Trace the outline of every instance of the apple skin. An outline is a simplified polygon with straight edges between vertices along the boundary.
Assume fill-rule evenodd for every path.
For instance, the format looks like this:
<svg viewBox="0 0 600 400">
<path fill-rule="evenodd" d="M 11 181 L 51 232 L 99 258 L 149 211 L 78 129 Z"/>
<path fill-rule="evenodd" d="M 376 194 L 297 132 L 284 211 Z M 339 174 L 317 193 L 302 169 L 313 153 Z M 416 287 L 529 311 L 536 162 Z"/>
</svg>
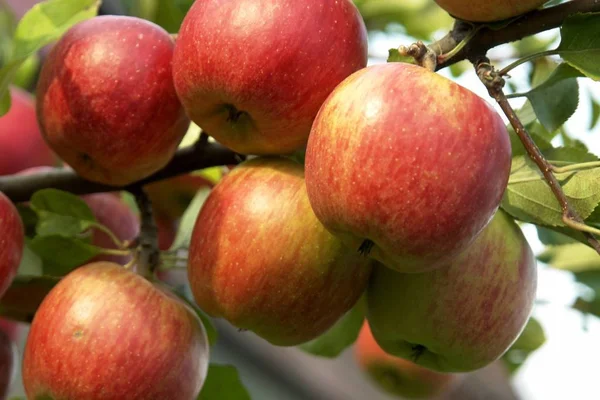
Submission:
<svg viewBox="0 0 600 400">
<path fill-rule="evenodd" d="M 354 347 L 355 357 L 360 368 L 382 389 L 388 393 L 404 398 L 413 399 L 421 399 L 433 397 L 449 390 L 459 379 L 460 375 L 441 373 L 427 369 L 407 360 L 387 354 L 376 342 L 370 330 L 369 326 L 366 321 L 362 327 Z"/>
<path fill-rule="evenodd" d="M 302 166 L 288 159 L 274 157 L 253 159 L 242 164 L 227 175 L 217 184 L 202 207 L 193 231 L 189 252 L 188 277 L 193 294 L 198 305 L 211 316 L 225 319 L 238 328 L 250 330 L 275 345 L 292 346 L 314 339 L 328 329 L 356 303 L 365 290 L 373 263 L 347 248 L 321 225 L 312 211 L 306 194 Z"/>
<path fill-rule="evenodd" d="M 368 254 L 388 267 L 403 272 L 422 272 L 435 269 L 465 249 L 488 223 L 497 210 L 508 181 L 511 162 L 511 148 L 508 134 L 501 118 L 488 103 L 470 91 L 439 75 L 417 66 L 403 63 L 392 63 L 368 67 L 354 74 L 337 87 L 321 108 L 312 128 L 306 153 L 306 184 L 312 208 L 323 225 L 353 249 L 359 249 L 366 239 L 375 244 Z"/>
<path fill-rule="evenodd" d="M 24 240 L 24 229 L 23 224 L 16 208 L 12 202 L 0 191 L 0 298 L 5 293 L 7 289 L 11 284 L 17 272 L 23 254 Z"/>
<path fill-rule="evenodd" d="M 516 223 L 502 212 L 498 212 L 492 221 L 478 237 L 471 246 L 452 261 L 438 270 L 421 274 L 402 274 L 380 265 L 375 267 L 367 292 L 367 317 L 374 336 L 378 343 L 387 353 L 410 360 L 427 368 L 442 372 L 466 372 L 482 368 L 502 356 L 521 333 L 530 315 L 535 297 L 537 282 L 536 262 L 528 243 Z"/>
<path fill-rule="evenodd" d="M 478 0 L 435 0 L 438 5 L 453 16 L 467 21 L 480 22 L 488 22 L 502 20 L 521 15 L 537 8 L 549 0 L 521 0 L 517 1 L 509 0 L 491 0 L 486 1 Z"/>
<path fill-rule="evenodd" d="M 172 178 L 156 182 L 145 186 L 144 190 L 150 198 L 155 213 L 170 219 L 175 220 L 179 219 L 184 213 L 198 191 L 202 188 L 212 188 L 215 184 L 205 177 L 200 175 L 190 174 L 186 174 Z"/>
<path fill-rule="evenodd" d="M 9 175 L 14 174 L 22 170 L 38 166 L 54 166 L 57 162 L 57 157 L 45 142 L 40 132 L 36 117 L 35 102 L 30 94 L 12 85 L 10 92 L 12 99 L 12 104 L 8 113 L 0 117 L 0 147 L 11 151 L 3 151 L 0 160 L 0 175 Z"/>
<path fill-rule="evenodd" d="M 51 51 L 42 69 L 37 90 L 37 111 L 42 132 L 50 147 L 79 174 L 89 180 L 116 186 L 123 186 L 151 175 L 169 162 L 189 126 L 189 122 L 175 92 L 171 72 L 171 64 L 174 44 L 169 34 L 157 25 L 139 18 L 120 16 L 100 16 L 78 23 L 64 35 Z"/>
<path fill-rule="evenodd" d="M 22 372 L 27 397 L 33 399 L 43 395 L 62 400 L 172 399 L 191 400 L 197 398 L 205 379 L 208 365 L 208 343 L 204 329 L 200 321 L 190 308 L 166 290 L 154 285 L 142 277 L 114 263 L 98 262 L 78 268 L 61 280 L 44 299 L 34 318 L 25 348 Z"/>
<path fill-rule="evenodd" d="M 184 19 L 176 44 L 173 62 L 173 74 L 176 89 L 190 118 L 222 144 L 242 154 L 288 154 L 306 145 L 312 123 L 322 103 L 332 90 L 349 75 L 367 65 L 367 35 L 363 20 L 351 0 L 326 0 L 309 4 L 295 0 L 205 0 L 195 2 Z"/>
</svg>

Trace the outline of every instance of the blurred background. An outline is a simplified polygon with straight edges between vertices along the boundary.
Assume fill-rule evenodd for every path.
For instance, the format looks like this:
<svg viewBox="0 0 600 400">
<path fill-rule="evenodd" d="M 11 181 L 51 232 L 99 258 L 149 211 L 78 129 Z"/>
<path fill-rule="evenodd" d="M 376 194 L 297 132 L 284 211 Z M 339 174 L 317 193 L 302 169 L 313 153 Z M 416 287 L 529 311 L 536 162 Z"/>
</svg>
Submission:
<svg viewBox="0 0 600 400">
<path fill-rule="evenodd" d="M 600 391 L 596 380 L 599 369 L 600 351 L 600 322 L 594 315 L 580 311 L 578 299 L 595 300 L 596 292 L 578 282 L 568 267 L 571 260 L 565 259 L 561 270 L 540 262 L 537 302 L 533 315 L 542 326 L 546 340 L 542 347 L 530 353 L 526 350 L 515 350 L 491 366 L 471 374 L 439 399 L 513 399 L 536 400 L 568 399 L 591 400 L 600 398 Z M 350 400 L 371 399 L 393 399 L 375 387 L 357 366 L 352 348 L 335 360 L 317 358 L 294 348 L 277 348 L 247 332 L 242 333 L 224 323 L 218 323 L 220 338 L 212 353 L 212 361 L 236 366 L 253 399 L 263 400 L 296 399 Z M 427 42 L 438 39 L 451 29 L 453 20 L 431 0 L 355 0 L 369 29 L 370 64 L 385 63 L 390 49 L 420 40 Z M 600 145 L 597 103 L 600 98 L 600 86 L 587 79 L 580 79 L 580 95 L 579 108 L 562 130 L 549 139 L 556 145 L 575 140 L 595 154 L 600 154 Z M 192 0 L 103 0 L 101 14 L 126 14 L 139 16 L 156 22 L 171 32 L 176 32 Z M 497 66 L 506 65 L 512 60 L 558 44 L 560 34 L 555 29 L 511 45 L 499 46 L 488 54 Z M 10 12 L 17 21 L 37 0 L 0 0 L 0 58 L 11 38 Z M 554 63 L 553 59 L 542 59 L 537 62 L 524 65 L 512 71 L 508 92 L 523 92 L 530 89 L 537 69 Z M 469 64 L 462 62 L 440 72 L 489 100 L 486 90 L 480 83 Z M 35 77 L 44 56 L 43 52 L 28 63 L 30 69 L 18 83 L 29 90 L 35 88 Z M 547 250 L 534 226 L 524 225 L 523 229 L 536 255 Z M 21 353 L 26 339 L 26 325 L 19 325 L 11 336 L 16 338 Z M 24 395 L 18 376 L 11 391 L 12 395 Z M 515 108 L 522 107 L 524 100 L 516 99 L 511 102 Z"/>
</svg>

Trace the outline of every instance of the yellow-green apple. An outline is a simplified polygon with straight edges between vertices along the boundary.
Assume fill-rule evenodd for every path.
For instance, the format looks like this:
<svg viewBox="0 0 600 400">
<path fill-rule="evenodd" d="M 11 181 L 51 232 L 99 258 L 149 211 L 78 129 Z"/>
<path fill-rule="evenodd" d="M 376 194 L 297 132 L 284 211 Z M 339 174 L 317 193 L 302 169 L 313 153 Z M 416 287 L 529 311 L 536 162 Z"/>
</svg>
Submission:
<svg viewBox="0 0 600 400">
<path fill-rule="evenodd" d="M 207 370 L 209 349 L 205 331 L 197 315 L 186 305 L 167 290 L 114 263 L 100 262 L 88 264 L 73 271 L 59 282 L 44 299 L 34 317 L 26 344 L 22 369 L 24 385 L 28 398 L 107 400 L 112 399 L 151 400 L 168 399 L 195 400 L 200 392 Z"/>
<path fill-rule="evenodd" d="M 460 19 L 477 22 L 488 22 L 502 20 L 517 16 L 533 10 L 539 7 L 549 0 L 521 0 L 517 1 L 511 0 L 490 0 L 486 1 L 476 0 L 435 0 L 438 5 L 453 16 Z"/>
<path fill-rule="evenodd" d="M 159 26 L 139 18 L 120 16 L 100 16 L 77 24 L 64 35 L 51 51 L 42 68 L 37 91 L 37 110 L 42 133 L 52 149 L 80 175 L 90 180 L 113 185 L 125 185 L 148 176 L 168 164 L 190 124 L 177 97 L 173 83 L 171 67 L 174 44 L 169 34 Z"/>
<path fill-rule="evenodd" d="M 381 347 L 390 354 L 410 360 L 425 367 L 442 372 L 464 372 L 482 368 L 502 356 L 523 330 L 531 312 L 536 291 L 537 275 L 535 259 L 527 242 L 519 228 L 514 221 L 500 211 L 468 249 L 438 270 L 419 274 L 402 274 L 382 266 L 375 267 L 367 292 L 367 317 L 374 336 Z"/>
<path fill-rule="evenodd" d="M 453 384 L 459 379 L 460 375 L 441 373 L 422 367 L 410 361 L 386 353 L 377 343 L 373 337 L 367 322 L 362 327 L 354 347 L 355 355 L 358 365 L 380 388 L 389 393 L 403 398 L 416 399 L 429 398 L 450 390 Z"/>
<path fill-rule="evenodd" d="M 238 152 L 248 154 L 288 154 L 305 145 L 315 116 L 321 104 L 338 83 L 355 71 L 367 65 L 367 42 L 366 29 L 359 13 L 351 0 L 322 0 L 307 2 L 292 0 L 209 0 L 195 2 L 185 17 L 177 39 L 173 63 L 173 74 L 176 88 L 189 117 L 218 141 Z"/>
<path fill-rule="evenodd" d="M 11 340 L 9 335 L 2 330 L 0 330 L 0 399 L 4 399 L 8 398 L 10 387 L 13 380 L 16 375 L 17 365 L 17 351 L 16 344 Z"/>
<path fill-rule="evenodd" d="M 0 148 L 4 149 L 0 158 L 0 175 L 10 175 L 26 169 L 38 166 L 51 166 L 56 164 L 57 158 L 45 142 L 40 132 L 36 117 L 35 104 L 34 100 L 30 94 L 16 87 L 11 87 L 10 92 L 12 99 L 12 105 L 8 113 L 0 117 Z"/>
<path fill-rule="evenodd" d="M 354 74 L 337 87 L 321 108 L 312 128 L 306 153 L 306 185 L 313 210 L 324 226 L 355 250 L 368 254 L 390 268 L 403 272 L 421 272 L 434 269 L 464 250 L 488 223 L 497 209 L 508 181 L 511 162 L 510 141 L 503 121 L 489 104 L 472 92 L 445 78 L 418 66 L 400 62 L 368 67 Z"/>
<path fill-rule="evenodd" d="M 13 281 L 22 258 L 24 242 L 24 229 L 23 224 L 16 208 L 12 202 L 0 191 L 0 297 L 2 296 Z"/>
<path fill-rule="evenodd" d="M 199 306 L 210 315 L 223 318 L 239 328 L 248 329 L 276 345 L 288 346 L 300 344 L 315 338 L 327 330 L 356 303 L 366 288 L 372 265 L 370 261 L 347 248 L 321 225 L 312 211 L 306 194 L 303 166 L 288 159 L 274 157 L 270 158 L 257 158 L 242 164 L 227 175 L 217 184 L 202 207 L 193 231 L 189 252 L 188 273 L 190 285 L 195 299 Z"/>
</svg>

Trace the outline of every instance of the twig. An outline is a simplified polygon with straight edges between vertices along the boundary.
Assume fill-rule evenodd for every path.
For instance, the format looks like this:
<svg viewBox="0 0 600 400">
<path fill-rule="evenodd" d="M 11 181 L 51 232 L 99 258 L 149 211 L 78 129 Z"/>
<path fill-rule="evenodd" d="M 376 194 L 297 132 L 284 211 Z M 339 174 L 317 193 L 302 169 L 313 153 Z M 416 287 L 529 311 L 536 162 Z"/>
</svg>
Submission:
<svg viewBox="0 0 600 400">
<path fill-rule="evenodd" d="M 137 272 L 151 279 L 160 262 L 160 252 L 158 242 L 158 233 L 156 224 L 154 219 L 151 201 L 148 196 L 140 186 L 134 192 L 136 200 L 141 216 L 140 215 L 141 226 L 139 238 L 139 243 Z"/>
<path fill-rule="evenodd" d="M 486 25 L 474 24 L 458 20 L 450 33 L 429 46 L 438 56 L 452 52 L 457 46 L 462 45 L 462 49 L 449 57 L 438 58 L 437 70 L 442 69 L 465 59 L 474 60 L 491 49 L 499 45 L 519 40 L 531 35 L 559 27 L 563 24 L 566 18 L 577 13 L 600 12 L 600 0 L 574 0 L 556 6 L 534 11 L 519 17 L 499 28 L 493 29 Z M 469 36 L 474 29 L 478 31 L 465 43 L 460 43 Z"/>
<path fill-rule="evenodd" d="M 583 220 L 571 206 L 560 184 L 553 173 L 553 167 L 545 158 L 523 125 L 503 92 L 504 80 L 492 66 L 487 58 L 483 57 L 478 60 L 474 65 L 478 76 L 487 89 L 491 97 L 495 99 L 509 120 L 517 135 L 524 146 L 529 156 L 536 164 L 542 173 L 550 188 L 561 206 L 563 222 L 568 226 L 584 233 L 590 245 L 600 254 L 600 243 L 590 231 L 589 227 L 585 224 Z"/>
<path fill-rule="evenodd" d="M 53 188 L 80 195 L 85 194 L 134 189 L 152 182 L 163 180 L 182 174 L 210 167 L 224 165 L 236 165 L 244 160 L 245 156 L 240 155 L 219 144 L 206 142 L 178 150 L 175 156 L 165 168 L 151 176 L 129 186 L 121 187 L 101 184 L 85 180 L 69 169 L 56 169 L 52 171 L 28 175 L 13 175 L 0 177 L 0 190 L 14 202 L 28 201 L 35 192 L 42 189 Z"/>
</svg>

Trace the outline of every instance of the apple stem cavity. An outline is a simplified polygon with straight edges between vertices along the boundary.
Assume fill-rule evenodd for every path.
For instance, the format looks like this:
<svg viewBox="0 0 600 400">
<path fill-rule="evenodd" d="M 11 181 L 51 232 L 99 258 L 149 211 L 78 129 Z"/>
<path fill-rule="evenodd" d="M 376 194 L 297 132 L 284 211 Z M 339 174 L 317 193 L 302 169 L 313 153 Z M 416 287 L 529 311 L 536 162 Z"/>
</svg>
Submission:
<svg viewBox="0 0 600 400">
<path fill-rule="evenodd" d="M 238 110 L 234 105 L 230 104 L 225 104 L 225 108 L 228 114 L 227 121 L 229 122 L 236 123 L 245 115 L 249 115 L 247 112 Z"/>
<path fill-rule="evenodd" d="M 140 210 L 140 217 L 141 225 L 138 250 L 139 254 L 137 266 L 138 273 L 147 278 L 151 278 L 156 270 L 160 262 L 160 252 L 158 242 L 158 231 L 156 223 L 154 219 L 152 204 L 149 197 L 143 190 L 139 189 L 135 193 L 137 204 Z"/>
<path fill-rule="evenodd" d="M 369 256 L 374 246 L 374 242 L 368 239 L 365 239 L 361 244 L 358 249 L 358 251 L 361 255 L 366 257 Z"/>
<path fill-rule="evenodd" d="M 411 359 L 416 363 L 417 363 L 420 357 L 424 354 L 427 349 L 425 346 L 421 345 L 414 345 L 413 347 L 412 345 L 412 350 Z"/>
</svg>

